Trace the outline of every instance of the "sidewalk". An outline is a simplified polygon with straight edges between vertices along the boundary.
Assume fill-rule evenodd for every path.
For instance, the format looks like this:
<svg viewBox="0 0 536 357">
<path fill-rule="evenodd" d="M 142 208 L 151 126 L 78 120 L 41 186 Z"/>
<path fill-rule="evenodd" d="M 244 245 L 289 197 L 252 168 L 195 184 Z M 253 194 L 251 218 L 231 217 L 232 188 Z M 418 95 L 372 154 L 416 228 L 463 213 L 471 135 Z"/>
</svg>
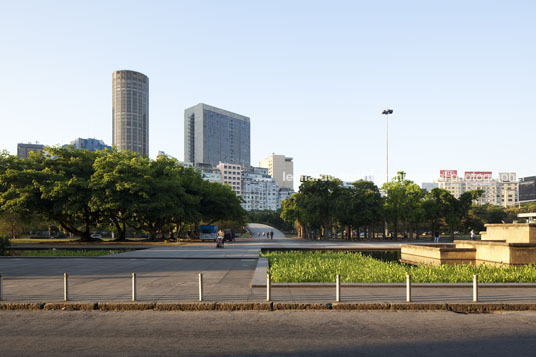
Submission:
<svg viewBox="0 0 536 357">
<path fill-rule="evenodd" d="M 400 243 L 317 242 L 283 239 L 265 240 L 245 239 L 226 245 L 224 249 L 216 249 L 212 243 L 203 243 L 145 249 L 112 256 L 93 258 L 0 258 L 0 272 L 3 278 L 2 297 L 5 302 L 59 302 L 63 300 L 63 273 L 69 273 L 69 298 L 73 301 L 127 302 L 131 300 L 132 272 L 137 274 L 137 300 L 151 302 L 199 302 L 198 274 L 203 272 L 204 284 L 204 300 L 211 302 L 266 302 L 266 270 L 257 269 L 261 247 L 313 247 L 334 249 L 339 248 L 398 248 Z M 343 284 L 341 301 L 349 303 L 395 303 L 406 302 L 405 284 L 356 285 L 352 286 Z M 309 303 L 331 303 L 335 301 L 335 283 L 313 287 L 296 286 L 291 284 L 274 284 L 272 288 L 272 302 Z M 472 302 L 472 287 L 468 285 L 461 287 L 442 286 L 434 287 L 422 287 L 417 285 L 412 288 L 412 301 L 423 303 L 461 303 Z M 536 303 L 536 285 L 508 285 L 501 287 L 479 287 L 479 301 L 498 303 Z"/>
</svg>

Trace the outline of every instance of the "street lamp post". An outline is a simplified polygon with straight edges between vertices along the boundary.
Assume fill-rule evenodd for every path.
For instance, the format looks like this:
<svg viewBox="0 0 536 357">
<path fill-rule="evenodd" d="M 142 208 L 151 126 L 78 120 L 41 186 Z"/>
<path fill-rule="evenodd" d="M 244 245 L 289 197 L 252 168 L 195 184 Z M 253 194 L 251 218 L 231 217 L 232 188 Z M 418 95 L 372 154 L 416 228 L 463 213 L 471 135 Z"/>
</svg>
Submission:
<svg viewBox="0 0 536 357">
<path fill-rule="evenodd" d="M 388 116 L 391 114 L 393 114 L 393 110 L 391 109 L 386 109 L 382 111 L 383 116 L 384 115 L 386 115 L 386 182 L 389 182 L 388 165 L 388 155 L 389 151 L 388 142 Z"/>
</svg>

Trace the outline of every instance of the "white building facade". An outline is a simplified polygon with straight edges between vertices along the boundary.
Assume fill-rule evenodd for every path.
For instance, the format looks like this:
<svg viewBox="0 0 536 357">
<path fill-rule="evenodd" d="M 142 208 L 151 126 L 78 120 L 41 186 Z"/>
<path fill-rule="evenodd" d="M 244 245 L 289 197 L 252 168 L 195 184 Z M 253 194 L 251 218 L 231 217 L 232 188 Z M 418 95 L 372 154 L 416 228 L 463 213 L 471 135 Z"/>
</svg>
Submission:
<svg viewBox="0 0 536 357">
<path fill-rule="evenodd" d="M 500 206 L 509 207 L 516 206 L 519 202 L 519 184 L 514 173 L 500 173 L 498 178 L 492 178 L 492 172 L 487 171 L 483 172 L 467 172 L 462 176 L 457 176 L 457 170 L 441 170 L 440 177 L 437 181 L 439 188 L 449 191 L 454 197 L 459 198 L 463 193 L 473 190 L 484 190 L 483 195 L 474 202 L 479 205 L 490 204 Z"/>
<path fill-rule="evenodd" d="M 279 187 L 276 181 L 268 173 L 268 169 L 252 167 L 242 173 L 242 198 L 245 202 L 241 205 L 246 211 L 257 210 L 270 210 L 275 211 L 280 207 L 279 194 Z"/>
</svg>

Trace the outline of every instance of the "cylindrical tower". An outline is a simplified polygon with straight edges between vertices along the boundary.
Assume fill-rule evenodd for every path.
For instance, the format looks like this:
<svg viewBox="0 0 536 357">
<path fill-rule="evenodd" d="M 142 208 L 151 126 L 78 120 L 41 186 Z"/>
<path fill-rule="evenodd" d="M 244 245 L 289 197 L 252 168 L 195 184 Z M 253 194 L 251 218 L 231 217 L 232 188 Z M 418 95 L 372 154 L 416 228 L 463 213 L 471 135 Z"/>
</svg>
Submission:
<svg viewBox="0 0 536 357">
<path fill-rule="evenodd" d="M 149 147 L 149 80 L 147 76 L 138 72 L 127 70 L 120 70 L 113 73 L 113 105 L 112 109 L 113 125 L 113 143 L 119 151 L 128 150 L 147 156 Z"/>
</svg>

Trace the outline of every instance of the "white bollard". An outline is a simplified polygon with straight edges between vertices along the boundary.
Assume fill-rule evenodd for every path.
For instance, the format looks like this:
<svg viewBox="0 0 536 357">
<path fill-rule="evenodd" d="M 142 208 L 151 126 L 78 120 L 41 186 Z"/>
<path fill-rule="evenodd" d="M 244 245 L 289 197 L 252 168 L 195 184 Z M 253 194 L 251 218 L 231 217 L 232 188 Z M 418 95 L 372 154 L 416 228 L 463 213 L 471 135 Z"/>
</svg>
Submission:
<svg viewBox="0 0 536 357">
<path fill-rule="evenodd" d="M 64 301 L 68 301 L 69 297 L 68 292 L 68 274 L 66 273 L 64 273 Z"/>
<path fill-rule="evenodd" d="M 478 302 L 478 275 L 474 275 L 473 278 L 473 300 L 474 302 Z"/>
<path fill-rule="evenodd" d="M 132 301 L 136 301 L 136 274 L 134 273 L 132 273 Z"/>
<path fill-rule="evenodd" d="M 203 274 L 201 273 L 199 273 L 199 301 L 203 301 Z"/>
<path fill-rule="evenodd" d="M 411 277 L 408 273 L 406 276 L 406 300 L 407 302 L 411 302 L 412 298 L 411 297 Z"/>
<path fill-rule="evenodd" d="M 337 274 L 336 277 L 336 302 L 340 302 L 341 300 L 341 291 L 340 278 L 340 274 Z"/>
<path fill-rule="evenodd" d="M 266 298 L 268 302 L 271 301 L 271 274 L 267 274 L 267 298 Z"/>
</svg>

